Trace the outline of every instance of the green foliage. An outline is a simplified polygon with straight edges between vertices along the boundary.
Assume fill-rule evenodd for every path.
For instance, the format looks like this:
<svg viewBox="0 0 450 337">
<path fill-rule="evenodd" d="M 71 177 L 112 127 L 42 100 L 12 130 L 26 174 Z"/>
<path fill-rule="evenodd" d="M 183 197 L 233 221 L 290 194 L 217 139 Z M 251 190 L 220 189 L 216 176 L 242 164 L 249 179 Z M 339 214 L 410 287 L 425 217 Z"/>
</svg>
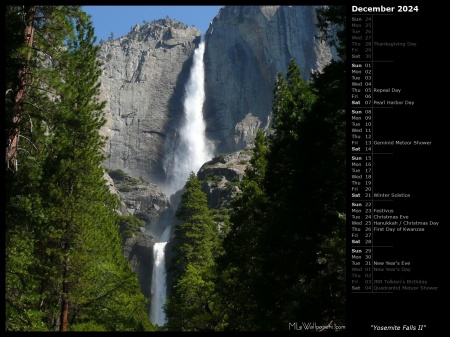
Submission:
<svg viewBox="0 0 450 337">
<path fill-rule="evenodd" d="M 252 151 L 252 157 L 250 160 L 250 165 L 246 169 L 245 175 L 248 180 L 257 182 L 258 184 L 262 182 L 265 176 L 266 169 L 267 165 L 267 160 L 268 148 L 262 131 L 258 129 L 256 135 L 254 143 L 254 147 Z"/>
<path fill-rule="evenodd" d="M 343 225 L 338 216 L 339 212 L 345 212 L 345 168 L 338 163 L 346 161 L 341 152 L 335 152 L 337 144 L 345 144 L 339 137 L 343 135 L 338 132 L 339 128 L 330 114 L 339 114 L 339 110 L 322 110 L 323 102 L 319 102 L 318 92 L 320 88 L 302 80 L 298 67 L 291 61 L 286 80 L 279 78 L 274 103 L 274 134 L 270 139 L 267 169 L 263 185 L 269 198 L 266 222 L 261 235 L 260 244 L 264 247 L 272 247 L 271 252 L 262 255 L 262 273 L 267 276 L 263 281 L 259 305 L 263 310 L 262 314 L 274 318 L 265 321 L 265 329 L 286 329 L 286 322 L 298 317 L 327 324 L 332 319 L 341 320 L 345 312 L 334 310 L 334 318 L 327 315 L 328 305 L 334 295 L 319 287 L 328 267 L 324 259 L 318 259 L 318 254 L 324 251 L 325 246 L 329 247 L 330 238 L 341 232 L 338 228 Z M 334 279 L 334 287 L 342 289 L 345 285 L 341 280 Z M 285 264 L 278 261 L 290 261 Z M 341 271 L 346 268 L 341 264 Z M 335 91 L 334 96 L 340 93 Z"/>
<path fill-rule="evenodd" d="M 120 232 L 124 241 L 126 239 L 138 233 L 139 233 L 139 227 L 145 227 L 145 224 L 146 225 L 144 221 L 132 215 L 129 216 L 125 215 L 121 215 L 119 218 L 119 222 Z"/>
<path fill-rule="evenodd" d="M 32 235 L 25 230 L 8 232 L 6 252 L 7 259 L 5 267 L 7 292 L 5 293 L 6 303 L 6 331 L 47 331 L 48 329 L 44 321 L 45 314 L 37 308 L 35 304 L 41 299 L 39 291 L 43 276 L 33 273 L 34 267 L 38 262 L 33 254 L 34 248 L 34 243 Z"/>
<path fill-rule="evenodd" d="M 211 172 L 206 175 L 206 181 L 209 182 L 213 183 L 216 187 L 222 180 L 222 176 L 218 175 L 216 175 L 212 172 Z"/>
<path fill-rule="evenodd" d="M 108 172 L 108 173 L 115 183 L 115 185 L 118 191 L 123 192 L 130 192 L 134 190 L 135 190 L 135 186 L 144 181 L 142 178 L 138 179 L 134 178 L 130 176 L 126 173 L 119 169 L 117 170 L 113 170 Z"/>
<path fill-rule="evenodd" d="M 91 321 L 87 321 L 89 322 L 77 323 L 72 325 L 68 331 L 72 331 L 77 332 L 82 331 L 86 332 L 90 332 L 109 331 L 102 325 L 100 325 L 95 322 Z"/>
<path fill-rule="evenodd" d="M 133 187 L 126 185 L 120 185 L 122 186 L 118 186 L 118 190 L 121 192 L 129 192 L 133 191 Z"/>
<path fill-rule="evenodd" d="M 247 148 L 241 151 L 242 154 L 246 154 L 251 155 L 253 153 L 252 149 L 249 149 Z"/>
<path fill-rule="evenodd" d="M 176 235 L 179 239 L 180 243 L 176 248 L 178 255 L 176 262 L 178 272 L 183 272 L 186 267 L 190 264 L 195 264 L 206 268 L 214 265 L 214 256 L 216 247 L 218 243 L 217 232 L 209 210 L 207 204 L 206 196 L 201 189 L 201 182 L 192 172 L 185 186 L 185 190 L 181 198 L 180 206 L 178 208 L 176 215 L 183 223 L 178 226 L 175 231 Z"/>
<path fill-rule="evenodd" d="M 320 30 L 322 39 L 328 42 L 329 45 L 336 47 L 339 56 L 345 63 L 346 55 L 346 6 L 340 5 L 333 5 L 331 6 L 325 6 L 317 9 L 317 17 L 318 21 L 317 26 Z"/>
<path fill-rule="evenodd" d="M 230 229 L 230 219 L 229 210 L 226 208 L 221 207 L 213 209 L 210 210 L 213 221 L 216 223 L 219 233 L 219 237 L 221 240 L 225 237 L 226 237 Z M 218 252 L 218 256 L 222 255 L 223 254 L 223 250 L 222 249 Z"/>
<path fill-rule="evenodd" d="M 126 173 L 123 171 L 119 169 L 115 170 L 112 170 L 108 172 L 108 173 L 112 179 L 116 182 L 127 182 L 131 184 L 137 184 L 140 182 L 138 181 L 144 182 L 145 180 L 141 177 L 140 176 L 139 180 L 130 176 Z"/>
<path fill-rule="evenodd" d="M 256 291 L 261 283 L 261 248 L 258 241 L 264 221 L 267 198 L 260 185 L 264 178 L 267 164 L 266 158 L 268 149 L 262 131 L 258 130 L 255 140 L 255 145 L 250 163 L 246 169 L 244 177 L 240 185 L 242 192 L 233 200 L 230 221 L 230 228 L 223 242 L 225 254 L 218 258 L 219 274 L 218 289 L 223 300 L 227 305 L 226 314 L 227 322 L 227 329 L 243 331 L 258 330 L 260 325 L 258 321 L 258 309 L 256 299 Z"/>
<path fill-rule="evenodd" d="M 215 289 L 215 260 L 220 252 L 219 233 L 217 226 L 212 217 L 207 205 L 206 195 L 201 191 L 201 182 L 192 172 L 186 184 L 176 216 L 183 222 L 174 229 L 179 242 L 175 248 L 176 255 L 173 261 L 172 266 L 174 273 L 174 287 L 165 307 L 166 314 L 168 318 L 167 328 L 171 330 L 184 331 L 212 331 L 220 328 L 221 320 L 221 301 Z"/>
<path fill-rule="evenodd" d="M 239 187 L 240 186 L 240 182 L 232 181 L 226 181 L 225 185 L 227 189 L 231 189 L 235 187 Z"/>
<path fill-rule="evenodd" d="M 108 171 L 108 173 L 113 180 L 122 181 L 126 180 L 130 176 L 123 171 L 119 169 L 115 170 L 112 170 Z"/>
<path fill-rule="evenodd" d="M 117 198 L 111 195 L 104 179 L 101 164 L 105 158 L 102 149 L 105 140 L 98 132 L 105 122 L 103 111 L 105 103 L 98 101 L 100 68 L 96 58 L 98 47 L 94 47 L 94 32 L 89 17 L 77 6 L 37 6 L 33 49 L 29 51 L 29 72 L 34 75 L 28 78 L 21 133 L 27 140 L 18 156 L 19 168 L 17 172 L 7 171 L 6 208 L 6 331 L 96 330 L 100 331 L 137 330 L 152 330 L 146 311 L 147 305 L 136 276 L 123 256 L 116 211 Z M 7 51 L 11 76 L 19 71 L 15 65 L 20 64 L 24 54 L 20 53 L 13 36 Z M 15 18 L 20 18 L 21 6 L 11 6 L 7 16 L 13 27 Z M 6 114 L 7 122 L 14 111 L 9 109 Z M 12 77 L 7 77 L 6 82 L 8 86 L 13 84 Z"/>
</svg>

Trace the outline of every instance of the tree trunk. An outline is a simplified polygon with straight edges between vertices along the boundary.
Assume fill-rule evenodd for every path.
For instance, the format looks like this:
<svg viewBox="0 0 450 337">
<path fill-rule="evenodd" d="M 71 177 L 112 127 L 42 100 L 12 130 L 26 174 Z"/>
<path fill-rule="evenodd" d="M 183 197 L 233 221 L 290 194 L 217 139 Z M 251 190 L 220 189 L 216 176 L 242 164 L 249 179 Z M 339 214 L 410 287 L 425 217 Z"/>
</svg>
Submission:
<svg viewBox="0 0 450 337">
<path fill-rule="evenodd" d="M 68 279 L 69 273 L 69 262 L 67 257 L 64 261 L 63 274 L 63 285 L 61 299 L 62 301 L 61 306 L 60 331 L 66 331 L 67 329 L 68 316 L 69 304 L 68 296 L 69 290 L 69 283 Z"/>
<path fill-rule="evenodd" d="M 13 117 L 13 125 L 8 135 L 6 147 L 6 162 L 7 168 L 17 171 L 17 154 L 19 134 L 20 129 L 19 128 L 20 123 L 23 112 L 23 101 L 27 79 L 28 65 L 31 54 L 31 48 L 33 43 L 34 25 L 34 20 L 37 6 L 25 6 L 24 9 L 26 19 L 25 23 L 24 40 L 25 45 L 30 48 L 26 61 L 24 60 L 18 74 L 19 82 L 15 91 L 15 105 L 14 107 L 15 113 Z"/>
</svg>

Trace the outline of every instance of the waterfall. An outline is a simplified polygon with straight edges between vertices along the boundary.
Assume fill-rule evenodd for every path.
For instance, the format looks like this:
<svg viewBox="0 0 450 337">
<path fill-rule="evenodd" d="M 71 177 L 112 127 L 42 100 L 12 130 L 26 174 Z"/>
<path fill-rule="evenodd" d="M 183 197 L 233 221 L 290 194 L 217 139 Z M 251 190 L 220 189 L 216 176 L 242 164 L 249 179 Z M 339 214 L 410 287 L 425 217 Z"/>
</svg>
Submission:
<svg viewBox="0 0 450 337">
<path fill-rule="evenodd" d="M 151 294 L 151 302 L 150 319 L 152 323 L 159 326 L 163 326 L 166 322 L 165 314 L 163 309 L 166 299 L 166 277 L 165 254 L 165 247 L 170 235 L 170 226 L 167 226 L 160 238 L 153 248 L 153 256 L 154 260 L 152 277 Z"/>
<path fill-rule="evenodd" d="M 179 131 L 179 137 L 174 150 L 166 158 L 164 162 L 164 166 L 167 178 L 165 189 L 166 194 L 170 195 L 183 188 L 189 176 L 190 172 L 196 173 L 204 163 L 212 158 L 212 147 L 205 135 L 205 123 L 203 117 L 203 104 L 205 99 L 204 82 L 204 67 L 203 58 L 205 47 L 205 43 L 202 35 L 200 43 L 194 52 L 193 63 L 191 68 L 190 77 L 185 87 L 185 92 L 183 105 L 184 109 L 184 119 L 181 127 Z"/>
<path fill-rule="evenodd" d="M 178 140 L 177 133 L 171 146 L 173 150 L 168 153 L 164 161 L 164 168 L 166 172 L 167 179 L 166 186 L 162 187 L 166 195 L 170 196 L 177 191 L 182 189 L 189 176 L 190 172 L 196 173 L 204 163 L 212 158 L 212 147 L 205 136 L 205 123 L 203 119 L 203 104 L 205 99 L 204 84 L 204 69 L 203 58 L 205 47 L 205 43 L 202 35 L 200 43 L 194 52 L 193 61 L 189 79 L 185 87 L 185 92 L 183 104 L 184 110 L 184 118 L 181 126 L 178 131 Z M 167 226 L 158 243 L 155 243 L 153 256 L 154 260 L 151 294 L 151 305 L 150 318 L 153 324 L 163 326 L 166 322 L 166 317 L 163 309 L 166 299 L 166 281 L 165 254 L 164 250 L 170 235 L 170 226 Z"/>
</svg>

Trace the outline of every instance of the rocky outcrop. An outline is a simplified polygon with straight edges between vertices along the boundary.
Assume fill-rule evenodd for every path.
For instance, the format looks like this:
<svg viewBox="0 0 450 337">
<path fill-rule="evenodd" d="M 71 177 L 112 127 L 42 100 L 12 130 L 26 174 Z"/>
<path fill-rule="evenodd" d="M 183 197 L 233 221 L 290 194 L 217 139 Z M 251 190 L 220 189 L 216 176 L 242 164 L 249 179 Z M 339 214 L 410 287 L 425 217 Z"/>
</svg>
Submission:
<svg viewBox="0 0 450 337">
<path fill-rule="evenodd" d="M 109 138 L 104 149 L 109 157 L 104 164 L 107 169 L 120 169 L 134 176 L 141 176 L 152 182 L 159 182 L 163 180 L 164 174 L 162 164 L 166 143 L 177 128 L 183 114 L 182 99 L 184 92 L 184 85 L 188 79 L 192 54 L 200 40 L 201 32 L 194 27 L 189 27 L 182 23 L 166 18 L 142 25 L 136 25 L 130 33 L 117 39 L 101 43 L 98 58 L 102 64 L 100 98 L 107 102 L 105 110 L 107 121 L 101 133 Z"/>
<path fill-rule="evenodd" d="M 119 200 L 119 204 L 117 208 L 117 212 L 122 215 L 129 215 L 128 209 L 115 185 L 114 181 L 106 171 L 105 170 L 103 177 L 103 178 L 106 182 L 111 194 L 118 196 Z"/>
<path fill-rule="evenodd" d="M 230 152 L 244 148 L 254 140 L 257 128 L 262 128 L 268 125 L 272 107 L 273 92 L 277 73 L 286 74 L 290 60 L 294 59 L 300 68 L 305 79 L 309 78 L 312 71 L 320 70 L 332 59 L 332 50 L 317 38 L 315 6 L 224 6 L 212 21 L 206 33 L 205 65 L 206 99 L 204 108 L 207 124 L 207 135 L 216 145 L 217 152 Z"/>
<path fill-rule="evenodd" d="M 125 257 L 130 263 L 132 270 L 138 273 L 141 291 L 146 297 L 150 298 L 151 294 L 151 285 L 153 265 L 153 247 L 156 241 L 154 236 L 149 234 L 144 228 L 141 228 L 141 232 L 126 239 L 123 245 L 123 250 Z"/>
<path fill-rule="evenodd" d="M 243 178 L 246 166 L 247 166 L 252 155 L 252 151 L 248 149 L 237 151 L 224 155 L 220 155 L 205 163 L 200 169 L 197 175 L 202 182 L 202 191 L 207 195 L 208 205 L 211 208 L 230 207 L 230 202 L 235 195 L 240 192 L 238 184 Z"/>
<path fill-rule="evenodd" d="M 126 215 L 133 215 L 144 221 L 145 221 L 149 230 L 157 222 L 163 213 L 169 206 L 169 200 L 156 184 L 145 181 L 142 177 L 138 178 L 135 178 L 127 174 L 121 170 L 113 170 L 108 173 L 114 183 L 114 187 L 118 192 L 120 199 L 126 208 L 122 213 Z"/>
</svg>

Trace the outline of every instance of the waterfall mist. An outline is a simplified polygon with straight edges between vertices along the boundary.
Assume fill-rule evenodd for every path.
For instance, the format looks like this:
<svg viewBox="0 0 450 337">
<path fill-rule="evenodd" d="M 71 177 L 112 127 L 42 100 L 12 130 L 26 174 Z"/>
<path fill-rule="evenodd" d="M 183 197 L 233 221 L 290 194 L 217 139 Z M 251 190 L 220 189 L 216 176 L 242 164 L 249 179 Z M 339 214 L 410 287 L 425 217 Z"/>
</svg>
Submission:
<svg viewBox="0 0 450 337">
<path fill-rule="evenodd" d="M 174 146 L 172 153 L 168 153 L 164 163 L 164 167 L 166 174 L 166 185 L 163 189 L 168 196 L 183 188 L 189 176 L 190 172 L 196 173 L 204 163 L 212 158 L 212 144 L 206 139 L 205 132 L 205 123 L 203 117 L 203 104 L 205 99 L 204 84 L 204 67 L 203 58 L 205 47 L 205 43 L 202 35 L 201 41 L 194 53 L 193 64 L 191 68 L 190 77 L 185 87 L 184 104 L 184 119 L 180 128 L 176 134 Z"/>
</svg>

